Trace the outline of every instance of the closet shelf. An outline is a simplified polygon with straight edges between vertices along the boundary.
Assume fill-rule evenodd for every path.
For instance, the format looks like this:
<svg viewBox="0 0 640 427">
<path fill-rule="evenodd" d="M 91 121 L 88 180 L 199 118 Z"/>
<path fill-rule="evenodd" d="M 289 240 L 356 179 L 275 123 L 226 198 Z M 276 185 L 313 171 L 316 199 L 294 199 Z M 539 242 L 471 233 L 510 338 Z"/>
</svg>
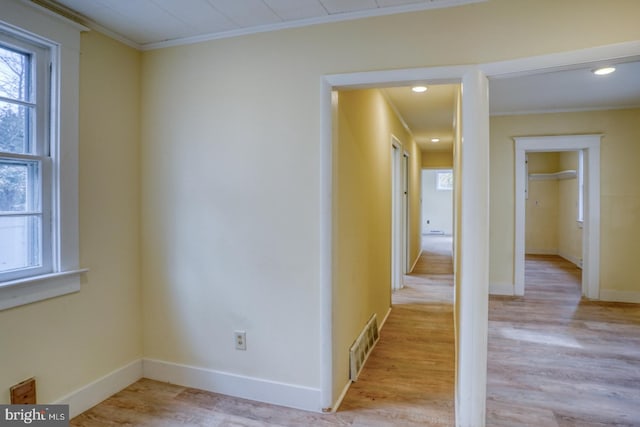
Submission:
<svg viewBox="0 0 640 427">
<path fill-rule="evenodd" d="M 573 179 L 577 177 L 577 170 L 565 170 L 553 173 L 530 173 L 528 176 L 530 180 L 556 180 Z"/>
</svg>

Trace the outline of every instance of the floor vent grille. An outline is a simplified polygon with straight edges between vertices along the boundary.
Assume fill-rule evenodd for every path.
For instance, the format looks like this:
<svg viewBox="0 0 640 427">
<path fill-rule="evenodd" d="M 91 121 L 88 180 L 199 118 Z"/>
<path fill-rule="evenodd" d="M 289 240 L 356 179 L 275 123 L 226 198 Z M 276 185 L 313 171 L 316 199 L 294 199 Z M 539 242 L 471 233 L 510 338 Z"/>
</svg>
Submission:
<svg viewBox="0 0 640 427">
<path fill-rule="evenodd" d="M 356 381 L 363 367 L 373 348 L 379 339 L 379 334 L 376 314 L 373 314 L 358 337 L 350 348 L 350 378 L 352 381 Z"/>
</svg>

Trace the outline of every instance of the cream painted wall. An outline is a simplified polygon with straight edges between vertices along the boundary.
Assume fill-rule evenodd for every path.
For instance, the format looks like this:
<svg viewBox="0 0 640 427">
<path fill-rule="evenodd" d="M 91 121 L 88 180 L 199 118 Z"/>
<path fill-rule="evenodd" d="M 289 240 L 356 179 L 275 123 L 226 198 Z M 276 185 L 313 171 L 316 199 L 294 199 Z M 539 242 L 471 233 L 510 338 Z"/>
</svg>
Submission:
<svg viewBox="0 0 640 427">
<path fill-rule="evenodd" d="M 423 151 L 422 154 L 422 168 L 430 168 L 451 169 L 453 166 L 453 151 Z"/>
<path fill-rule="evenodd" d="M 576 264 L 581 266 L 582 256 L 582 226 L 577 222 L 578 204 L 578 178 L 557 181 L 558 182 L 559 213 L 558 218 L 558 254 Z M 559 153 L 559 170 L 578 170 L 578 151 Z"/>
<path fill-rule="evenodd" d="M 513 283 L 513 214 L 514 210 L 513 187 L 513 136 L 602 133 L 601 160 L 601 235 L 600 286 L 602 290 L 640 292 L 640 272 L 634 267 L 638 252 L 637 243 L 640 239 L 640 189 L 636 184 L 640 179 L 640 170 L 635 161 L 640 158 L 640 128 L 636 125 L 640 119 L 640 109 L 618 110 L 491 117 L 491 255 L 491 281 L 499 283 Z"/>
<path fill-rule="evenodd" d="M 528 197 L 525 202 L 525 254 L 558 254 L 558 224 L 560 220 L 559 215 L 558 180 L 528 180 Z M 528 153 L 528 173 L 551 173 L 558 172 L 559 153 Z"/>
<path fill-rule="evenodd" d="M 605 2 L 580 0 L 524 2 L 493 0 L 482 3 L 452 8 L 307 27 L 213 41 L 143 53 L 142 90 L 142 231 L 144 323 L 144 353 L 148 357 L 316 388 L 320 387 L 320 81 L 325 74 L 497 61 L 640 39 L 636 18 L 640 13 L 640 3 L 634 0 Z M 513 246 L 512 219 L 498 231 L 493 220 L 493 260 L 494 274 L 503 275 L 501 268 Z M 501 185 L 492 190 L 492 201 L 509 213 L 514 208 L 494 193 L 514 186 L 503 172 L 514 170 L 509 152 L 497 162 L 492 178 L 502 178 Z M 233 349 L 232 331 L 238 328 L 246 329 L 249 351 L 239 353 Z M 451 25 L 464 29 L 452 35 Z"/>
<path fill-rule="evenodd" d="M 333 257 L 334 273 L 333 324 L 340 325 L 334 332 L 333 362 L 335 383 L 334 393 L 339 394 L 349 379 L 349 349 L 371 315 L 376 312 L 379 323 L 385 318 L 391 304 L 391 194 L 392 134 L 400 141 L 412 160 L 415 156 L 415 144 L 378 89 L 338 91 L 337 115 L 338 139 L 334 144 L 336 167 L 334 171 L 334 204 Z M 411 199 L 410 212 L 419 199 L 419 182 L 417 187 L 410 185 Z M 412 243 L 420 240 L 419 231 L 414 228 L 410 236 Z M 409 176 L 414 177 L 417 169 L 414 161 L 410 163 Z"/>
<path fill-rule="evenodd" d="M 80 292 L 11 309 L 0 312 L 0 403 L 9 403 L 9 386 L 32 376 L 36 377 L 39 403 L 55 401 L 142 356 L 140 272 L 140 193 L 139 189 L 140 71 L 140 53 L 95 32 L 82 33 L 80 65 L 80 136 L 79 141 L 80 265 L 91 269 L 83 278 Z"/>
</svg>

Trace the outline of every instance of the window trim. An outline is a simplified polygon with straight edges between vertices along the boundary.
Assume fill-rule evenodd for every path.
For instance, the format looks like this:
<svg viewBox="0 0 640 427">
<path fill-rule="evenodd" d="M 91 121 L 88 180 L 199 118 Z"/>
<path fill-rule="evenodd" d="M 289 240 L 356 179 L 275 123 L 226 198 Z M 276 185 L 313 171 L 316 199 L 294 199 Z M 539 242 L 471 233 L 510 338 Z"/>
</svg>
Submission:
<svg viewBox="0 0 640 427">
<path fill-rule="evenodd" d="M 52 205 L 54 198 L 53 190 L 56 186 L 53 180 L 53 173 L 56 166 L 50 156 L 51 137 L 50 126 L 52 119 L 52 99 L 50 95 L 51 85 L 50 70 L 52 66 L 51 47 L 22 32 L 7 29 L 0 25 L 0 37 L 2 44 L 11 50 L 31 56 L 30 65 L 27 70 L 29 83 L 29 91 L 26 99 L 22 100 L 28 108 L 32 108 L 35 113 L 35 120 L 28 125 L 29 145 L 28 152 L 22 153 L 3 152 L 1 157 L 11 162 L 37 163 L 40 174 L 38 185 L 41 194 L 39 206 L 36 214 L 40 219 L 40 265 L 29 266 L 15 270 L 0 273 L 0 286 L 5 286 L 10 282 L 21 279 L 54 273 L 54 260 L 55 254 L 52 248 L 57 236 L 58 227 L 52 223 Z M 2 98 L 15 105 L 22 105 L 8 98 Z M 27 216 L 19 212 L 15 212 L 20 216 Z"/>
<path fill-rule="evenodd" d="M 4 6 L 0 25 L 4 31 L 47 47 L 50 52 L 51 68 L 50 138 L 51 158 L 58 166 L 52 171 L 52 221 L 57 224 L 57 233 L 52 234 L 53 272 L 0 283 L 0 310 L 6 309 L 79 291 L 80 287 L 80 275 L 88 270 L 79 267 L 78 141 L 80 32 L 89 30 L 83 26 L 59 16 L 39 6 L 25 2 L 10 2 Z"/>
<path fill-rule="evenodd" d="M 436 173 L 436 191 L 453 191 L 453 170 L 451 169 L 444 169 L 442 170 L 438 170 Z M 444 175 L 445 174 L 451 175 L 452 179 L 452 182 L 451 187 L 447 187 L 441 186 L 440 179 L 440 175 Z"/>
</svg>

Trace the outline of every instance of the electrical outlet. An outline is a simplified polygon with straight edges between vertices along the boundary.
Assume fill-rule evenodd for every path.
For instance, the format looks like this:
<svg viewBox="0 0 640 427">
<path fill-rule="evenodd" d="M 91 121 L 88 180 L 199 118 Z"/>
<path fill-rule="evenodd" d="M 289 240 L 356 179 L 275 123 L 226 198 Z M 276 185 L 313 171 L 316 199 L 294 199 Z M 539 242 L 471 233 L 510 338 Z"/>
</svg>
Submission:
<svg viewBox="0 0 640 427">
<path fill-rule="evenodd" d="M 238 350 L 245 350 L 247 349 L 246 342 L 246 332 L 244 331 L 236 331 L 234 332 L 235 344 L 235 349 Z"/>
</svg>

